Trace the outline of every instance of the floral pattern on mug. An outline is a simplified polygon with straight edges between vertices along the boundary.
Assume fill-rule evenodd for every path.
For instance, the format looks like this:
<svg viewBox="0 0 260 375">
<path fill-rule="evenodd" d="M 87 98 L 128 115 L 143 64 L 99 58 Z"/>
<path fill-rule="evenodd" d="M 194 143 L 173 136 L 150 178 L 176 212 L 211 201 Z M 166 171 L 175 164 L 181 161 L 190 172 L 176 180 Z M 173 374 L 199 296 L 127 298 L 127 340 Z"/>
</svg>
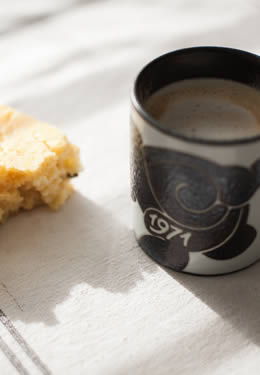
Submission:
<svg viewBox="0 0 260 375">
<path fill-rule="evenodd" d="M 148 233 L 137 240 L 145 252 L 161 264 L 180 271 L 186 267 L 189 261 L 189 252 L 200 252 L 205 256 L 217 260 L 224 260 L 233 258 L 243 253 L 252 243 L 256 237 L 256 230 L 247 223 L 249 211 L 249 201 L 260 185 L 260 160 L 256 161 L 250 169 L 238 166 L 222 166 L 208 160 L 193 155 L 157 147 L 144 146 L 138 130 L 133 124 L 132 128 L 133 144 L 131 163 L 132 199 L 138 202 L 144 214 L 144 222 Z"/>
</svg>

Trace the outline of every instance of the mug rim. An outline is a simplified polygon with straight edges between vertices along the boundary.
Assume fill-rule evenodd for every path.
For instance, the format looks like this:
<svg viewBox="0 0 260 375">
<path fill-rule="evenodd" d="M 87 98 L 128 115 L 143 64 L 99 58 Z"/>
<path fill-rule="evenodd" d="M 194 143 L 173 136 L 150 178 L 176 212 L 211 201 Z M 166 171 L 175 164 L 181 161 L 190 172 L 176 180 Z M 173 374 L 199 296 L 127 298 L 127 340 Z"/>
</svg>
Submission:
<svg viewBox="0 0 260 375">
<path fill-rule="evenodd" d="M 144 66 L 139 72 L 135 78 L 133 87 L 131 91 L 131 101 L 133 106 L 139 115 L 147 122 L 153 127 L 157 130 L 169 136 L 186 142 L 205 145 L 222 146 L 239 145 L 244 144 L 248 144 L 260 141 L 260 134 L 254 136 L 248 137 L 244 137 L 237 139 L 216 140 L 208 138 L 208 139 L 197 137 L 190 135 L 185 135 L 173 130 L 170 131 L 166 129 L 161 127 L 161 123 L 148 113 L 138 98 L 138 91 L 137 89 L 138 83 L 144 71 L 153 64 L 170 56 L 178 55 L 198 51 L 205 51 L 234 53 L 241 56 L 246 56 L 258 60 L 260 59 L 259 55 L 243 50 L 234 48 L 217 46 L 197 46 L 174 50 L 161 55 L 153 59 L 146 64 Z"/>
</svg>

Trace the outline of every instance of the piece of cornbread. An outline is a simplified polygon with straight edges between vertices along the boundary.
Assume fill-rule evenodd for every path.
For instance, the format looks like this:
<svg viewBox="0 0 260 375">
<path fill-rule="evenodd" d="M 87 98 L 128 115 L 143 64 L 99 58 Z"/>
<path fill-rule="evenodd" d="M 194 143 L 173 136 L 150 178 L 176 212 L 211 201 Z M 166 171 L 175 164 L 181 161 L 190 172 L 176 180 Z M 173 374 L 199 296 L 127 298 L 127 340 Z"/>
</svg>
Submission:
<svg viewBox="0 0 260 375">
<path fill-rule="evenodd" d="M 80 170 L 79 149 L 75 146 L 71 144 L 61 130 L 4 106 L 0 106 L 0 222 L 2 222 L 11 214 L 21 209 L 29 210 L 38 205 L 46 204 L 54 210 L 60 207 L 69 196 L 73 189 L 69 178 L 77 174 Z"/>
</svg>

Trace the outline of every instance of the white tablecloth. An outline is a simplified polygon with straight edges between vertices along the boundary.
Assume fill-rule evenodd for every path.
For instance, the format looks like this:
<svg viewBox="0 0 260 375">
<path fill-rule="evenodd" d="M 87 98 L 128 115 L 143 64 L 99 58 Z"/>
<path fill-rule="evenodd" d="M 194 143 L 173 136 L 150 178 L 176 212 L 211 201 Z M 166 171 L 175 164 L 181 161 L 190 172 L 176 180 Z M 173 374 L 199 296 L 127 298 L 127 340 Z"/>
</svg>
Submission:
<svg viewBox="0 0 260 375">
<path fill-rule="evenodd" d="M 64 129 L 69 138 L 80 147 L 85 170 L 75 182 L 77 192 L 59 212 L 53 213 L 44 208 L 20 214 L 0 227 L 0 374 L 51 374 L 138 375 L 189 374 L 196 375 L 239 374 L 260 374 L 260 263 L 240 273 L 215 278 L 204 278 L 169 272 L 152 262 L 137 246 L 132 233 L 128 162 L 129 146 L 129 93 L 135 74 L 150 59 L 169 50 L 196 45 L 220 45 L 236 47 L 260 53 L 260 0 L 167 0 L 163 1 L 147 0 L 96 0 L 11 0 L 1 2 L 0 17 L 0 101 L 55 124 Z"/>
</svg>

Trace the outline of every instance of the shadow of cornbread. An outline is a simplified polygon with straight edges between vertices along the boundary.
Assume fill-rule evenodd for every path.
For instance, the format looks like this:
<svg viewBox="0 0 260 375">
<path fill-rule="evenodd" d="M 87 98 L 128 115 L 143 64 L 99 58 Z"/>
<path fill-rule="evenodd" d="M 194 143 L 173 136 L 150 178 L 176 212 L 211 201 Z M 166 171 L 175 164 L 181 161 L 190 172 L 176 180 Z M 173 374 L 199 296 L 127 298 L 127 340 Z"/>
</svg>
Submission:
<svg viewBox="0 0 260 375">
<path fill-rule="evenodd" d="M 81 284 L 86 285 L 81 292 L 84 303 L 94 288 L 102 288 L 112 293 L 128 293 L 130 289 L 135 287 L 137 282 L 143 279 L 142 271 L 151 272 L 158 267 L 151 262 L 142 262 L 141 257 L 145 257 L 140 251 L 131 230 L 127 228 L 109 211 L 88 200 L 78 193 L 75 193 L 60 211 L 53 213 L 44 208 L 37 209 L 30 212 L 20 214 L 10 219 L 0 230 L 1 241 L 0 288 L 1 307 L 11 319 L 31 322 L 40 321 L 50 325 L 57 322 L 54 311 L 57 306 L 69 297 L 73 288 Z"/>
</svg>

